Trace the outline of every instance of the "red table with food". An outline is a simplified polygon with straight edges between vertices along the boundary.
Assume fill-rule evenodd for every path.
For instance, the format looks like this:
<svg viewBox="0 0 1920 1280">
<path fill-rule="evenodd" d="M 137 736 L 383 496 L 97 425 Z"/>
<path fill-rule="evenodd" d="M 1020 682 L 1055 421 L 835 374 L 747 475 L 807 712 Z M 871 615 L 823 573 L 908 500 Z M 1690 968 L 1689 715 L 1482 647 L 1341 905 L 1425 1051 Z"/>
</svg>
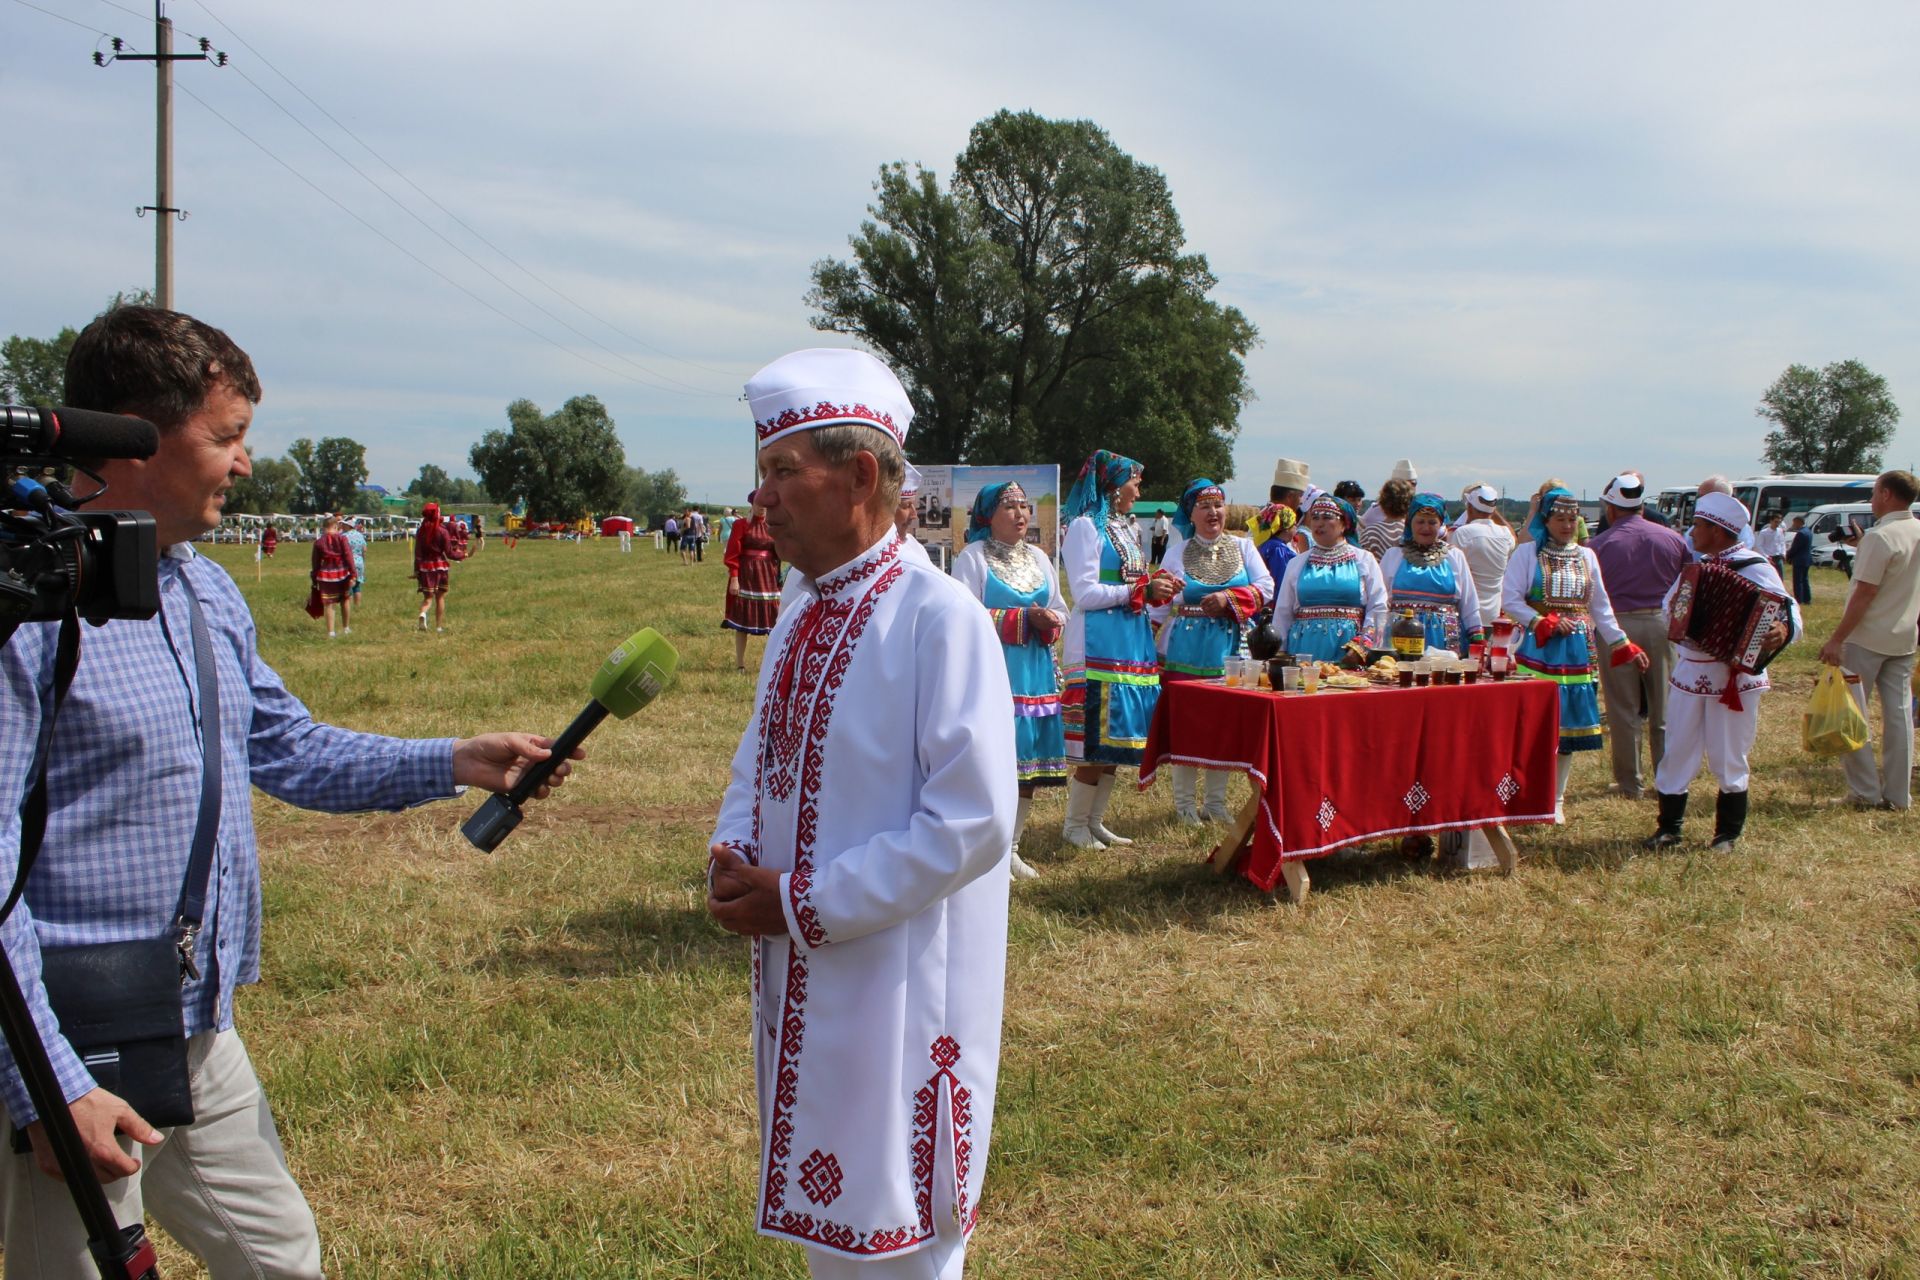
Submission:
<svg viewBox="0 0 1920 1280">
<path fill-rule="evenodd" d="M 1140 785 L 1149 786 L 1161 765 L 1182 764 L 1247 773 L 1255 794 L 1212 857 L 1217 870 L 1228 872 L 1251 839 L 1243 873 L 1259 888 L 1271 891 L 1283 877 L 1295 902 L 1303 899 L 1309 886 L 1302 862 L 1352 844 L 1405 835 L 1485 828 L 1504 869 L 1511 870 L 1513 850 L 1501 827 L 1554 820 L 1558 718 L 1557 687 L 1550 681 L 1525 679 L 1415 688 L 1322 689 L 1312 694 L 1226 687 L 1215 681 L 1177 681 L 1163 687 L 1144 750 Z"/>
</svg>

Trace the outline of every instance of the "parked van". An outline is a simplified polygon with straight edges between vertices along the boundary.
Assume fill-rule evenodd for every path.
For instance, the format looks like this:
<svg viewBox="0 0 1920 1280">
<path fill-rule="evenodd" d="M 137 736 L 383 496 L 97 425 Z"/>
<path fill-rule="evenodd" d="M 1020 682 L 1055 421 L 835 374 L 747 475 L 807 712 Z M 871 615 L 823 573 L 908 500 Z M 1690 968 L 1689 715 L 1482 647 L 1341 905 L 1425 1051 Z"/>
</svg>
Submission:
<svg viewBox="0 0 1920 1280">
<path fill-rule="evenodd" d="M 1822 505 L 1808 510 L 1806 528 L 1813 540 L 1811 555 L 1813 565 L 1837 567 L 1850 572 L 1850 565 L 1855 549 L 1833 537 L 1851 524 L 1864 532 L 1876 522 L 1869 502 L 1848 502 Z M 1920 516 L 1920 502 L 1911 508 L 1916 516 Z"/>
</svg>

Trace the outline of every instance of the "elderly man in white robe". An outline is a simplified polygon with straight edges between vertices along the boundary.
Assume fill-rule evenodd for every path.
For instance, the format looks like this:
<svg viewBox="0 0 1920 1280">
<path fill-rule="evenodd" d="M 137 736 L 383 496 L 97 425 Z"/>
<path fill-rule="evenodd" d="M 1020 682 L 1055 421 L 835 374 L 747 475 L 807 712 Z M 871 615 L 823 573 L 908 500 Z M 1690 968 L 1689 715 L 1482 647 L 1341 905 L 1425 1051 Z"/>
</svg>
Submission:
<svg viewBox="0 0 1920 1280">
<path fill-rule="evenodd" d="M 1689 786 L 1699 771 L 1703 755 L 1719 786 L 1711 850 L 1731 853 L 1742 833 L 1748 812 L 1749 755 L 1756 737 L 1761 700 L 1770 685 L 1766 672 L 1738 672 L 1689 641 L 1680 641 L 1669 683 L 1665 746 L 1654 775 L 1660 810 L 1657 831 L 1643 843 L 1650 850 L 1681 844 Z M 1691 542 L 1704 561 L 1723 564 L 1762 589 L 1785 597 L 1787 592 L 1777 572 L 1764 556 L 1741 544 L 1749 523 L 1748 509 L 1731 495 L 1711 491 L 1698 496 Z M 1774 622 L 1766 644 L 1775 653 L 1800 633 L 1802 624 L 1797 604 L 1788 600 L 1790 621 Z M 1671 618 L 1678 579 L 1663 600 L 1662 615 Z"/>
<path fill-rule="evenodd" d="M 904 555 L 908 560 L 932 567 L 931 559 L 915 531 L 918 525 L 918 497 L 922 484 L 922 474 L 910 464 L 905 464 L 899 498 L 894 511 L 893 522 Z"/>
<path fill-rule="evenodd" d="M 760 444 L 758 501 L 794 581 L 763 659 L 755 715 L 739 746 L 711 847 L 709 911 L 723 927 L 752 939 L 756 1068 L 763 1154 L 756 1228 L 803 1244 L 814 1277 L 958 1278 L 980 1201 L 990 1136 L 1002 1019 L 1011 842 L 1018 799 L 1011 694 L 999 642 L 979 602 L 944 574 L 907 557 L 893 522 L 911 406 L 890 370 L 865 352 L 820 350 L 792 353 L 762 370 L 746 385 Z"/>
</svg>

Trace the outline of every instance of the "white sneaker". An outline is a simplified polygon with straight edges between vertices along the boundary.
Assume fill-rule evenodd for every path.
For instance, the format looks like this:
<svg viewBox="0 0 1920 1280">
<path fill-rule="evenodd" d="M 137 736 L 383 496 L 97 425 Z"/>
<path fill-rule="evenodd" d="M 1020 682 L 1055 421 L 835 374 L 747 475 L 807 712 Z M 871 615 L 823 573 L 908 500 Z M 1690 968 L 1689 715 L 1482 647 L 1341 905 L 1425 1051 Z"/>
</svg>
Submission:
<svg viewBox="0 0 1920 1280">
<path fill-rule="evenodd" d="M 1027 880 L 1039 878 L 1039 873 L 1023 860 L 1016 850 L 1012 852 L 1010 868 L 1013 880 Z"/>
<path fill-rule="evenodd" d="M 348 635 L 352 635 L 352 627 L 347 627 L 343 629 L 342 634 Z"/>
<path fill-rule="evenodd" d="M 423 613 L 417 616 L 417 629 L 423 632 L 428 629 L 427 615 Z"/>
</svg>

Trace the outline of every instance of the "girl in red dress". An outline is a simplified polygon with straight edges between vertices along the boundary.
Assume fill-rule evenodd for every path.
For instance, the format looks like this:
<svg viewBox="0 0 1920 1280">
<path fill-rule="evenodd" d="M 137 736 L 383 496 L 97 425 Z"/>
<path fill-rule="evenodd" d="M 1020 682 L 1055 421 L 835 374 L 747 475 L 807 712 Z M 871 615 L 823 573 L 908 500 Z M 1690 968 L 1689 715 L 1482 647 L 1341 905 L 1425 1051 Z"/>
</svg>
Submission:
<svg viewBox="0 0 1920 1280">
<path fill-rule="evenodd" d="M 343 533 L 341 520 L 336 516 L 328 519 L 320 537 L 315 541 L 312 552 L 311 582 L 322 603 L 329 638 L 336 636 L 335 615 L 337 610 L 341 629 L 351 634 L 348 594 L 354 578 L 352 548 Z"/>
<path fill-rule="evenodd" d="M 444 632 L 444 603 L 449 584 L 450 567 L 448 562 L 449 536 L 436 503 L 426 503 L 414 541 L 414 573 L 424 602 L 418 618 L 418 629 L 426 631 L 429 609 L 434 613 L 436 631 Z"/>
<path fill-rule="evenodd" d="M 780 562 L 761 507 L 751 504 L 748 518 L 735 520 L 724 554 L 728 583 L 723 626 L 734 631 L 737 671 L 746 672 L 744 661 L 748 635 L 768 635 L 776 622 L 781 591 Z"/>
</svg>

